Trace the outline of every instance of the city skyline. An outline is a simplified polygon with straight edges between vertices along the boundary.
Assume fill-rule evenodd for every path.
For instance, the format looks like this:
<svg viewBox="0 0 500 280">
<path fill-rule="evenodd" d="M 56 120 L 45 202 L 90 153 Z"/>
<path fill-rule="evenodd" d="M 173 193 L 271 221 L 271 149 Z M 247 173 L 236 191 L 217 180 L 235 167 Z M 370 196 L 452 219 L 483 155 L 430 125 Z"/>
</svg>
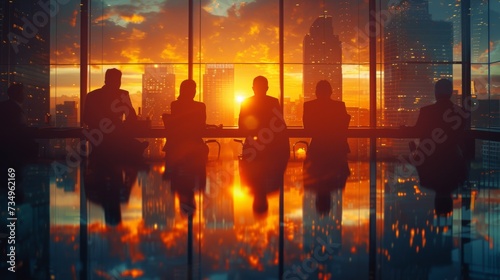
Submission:
<svg viewBox="0 0 500 280">
<path fill-rule="evenodd" d="M 123 71 L 122 88 L 130 92 L 134 107 L 145 109 L 144 101 L 147 94 L 143 89 L 142 75 L 150 65 L 160 65 L 174 68 L 176 86 L 187 77 L 185 45 L 185 32 L 174 28 L 187 22 L 179 17 L 186 12 L 186 7 L 161 2 L 148 8 L 132 5 L 127 13 L 123 10 L 125 2 L 117 0 L 114 4 L 93 9 L 91 29 L 89 91 L 102 86 L 105 69 L 116 67 Z M 195 54 L 194 77 L 198 84 L 198 101 L 203 95 L 203 78 L 207 73 L 203 71 L 210 64 L 234 64 L 234 99 L 231 106 L 236 112 L 241 99 L 252 95 L 251 82 L 254 77 L 262 74 L 268 77 L 270 84 L 269 96 L 280 97 L 276 36 L 277 21 L 266 17 L 278 6 L 260 1 L 252 1 L 238 5 L 230 1 L 223 1 L 217 7 L 210 4 L 201 6 L 199 21 L 204 24 L 202 29 L 195 28 L 201 42 L 195 36 L 194 49 Z M 309 33 L 313 22 L 322 16 L 331 15 L 332 24 L 342 42 L 342 98 L 348 107 L 369 108 L 368 57 L 362 30 L 366 24 L 366 5 L 345 1 L 318 4 L 306 1 L 298 1 L 293 5 L 285 4 L 285 13 L 290 14 L 285 20 L 286 41 L 284 52 L 284 97 L 294 102 L 303 100 L 305 94 L 303 89 L 308 81 L 301 76 L 305 74 L 308 63 L 304 63 L 303 36 Z M 50 96 L 35 94 L 31 96 L 43 98 L 50 108 L 42 111 L 53 112 L 56 105 L 55 100 L 59 97 L 79 96 L 78 37 L 78 25 L 77 6 L 71 3 L 59 6 L 58 18 L 51 18 L 50 26 L 58 25 L 57 29 L 51 28 L 51 33 L 45 43 L 50 42 Z M 472 9 L 477 12 L 472 15 L 474 33 L 472 49 L 474 62 L 483 62 L 488 51 L 495 60 L 498 37 L 492 34 L 490 48 L 485 49 L 485 38 L 484 33 L 487 16 L 494 17 L 497 13 L 495 4 L 488 15 L 484 12 L 485 6 L 483 0 L 473 5 Z M 430 0 L 429 7 L 431 20 L 444 20 L 453 23 L 453 57 L 460 53 L 457 26 L 460 20 L 456 18 L 457 6 L 452 0 L 441 2 Z M 477 86 L 478 99 L 500 98 L 498 87 L 486 87 L 488 81 L 494 84 L 500 80 L 500 73 L 496 75 L 497 67 L 487 68 L 482 64 L 472 64 L 473 76 Z M 158 28 L 157 23 L 166 16 L 176 13 L 171 19 L 179 18 L 176 24 L 157 34 L 171 38 L 166 45 L 146 43 L 149 28 Z M 387 28 L 397 18 L 397 14 L 392 13 L 388 4 L 382 1 L 381 16 L 389 16 L 388 21 L 380 23 Z M 379 68 L 377 84 L 383 84 L 388 75 Z M 460 78 L 455 70 L 454 83 L 456 89 L 461 91 Z M 378 108 L 384 105 L 383 90 L 379 90 Z M 151 47 L 164 49 L 158 52 L 149 51 Z M 32 18 L 32 12 L 26 12 L 25 17 Z M 151 13 L 152 17 L 144 17 L 144 13 Z M 120 38 L 112 36 L 108 34 L 121 34 Z M 384 63 L 383 57 L 379 55 L 380 63 Z M 69 31 L 72 36 L 62 36 Z M 269 24 L 267 30 L 262 23 Z M 168 112 L 168 104 L 163 111 Z M 494 20 L 490 26 L 496 26 Z M 43 122 L 41 116 L 36 119 Z M 179 89 L 174 89 L 176 96 Z M 33 93 L 32 88 L 27 91 Z"/>
</svg>

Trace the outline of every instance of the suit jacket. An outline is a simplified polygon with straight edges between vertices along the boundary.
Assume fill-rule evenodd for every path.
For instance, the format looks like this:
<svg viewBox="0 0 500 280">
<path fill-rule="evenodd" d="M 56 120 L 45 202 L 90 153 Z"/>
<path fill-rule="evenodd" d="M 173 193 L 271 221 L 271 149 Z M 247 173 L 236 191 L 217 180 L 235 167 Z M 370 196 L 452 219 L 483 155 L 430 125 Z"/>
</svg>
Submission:
<svg viewBox="0 0 500 280">
<path fill-rule="evenodd" d="M 255 95 L 246 99 L 241 105 L 238 123 L 239 129 L 243 131 L 246 138 L 243 149 L 245 154 L 245 148 L 257 152 L 256 160 L 262 160 L 271 164 L 276 163 L 276 165 L 285 168 L 289 158 L 290 150 L 289 140 L 286 134 L 286 124 L 283 117 L 278 99 L 267 95 L 261 96 Z"/>
<path fill-rule="evenodd" d="M 455 181 L 459 182 L 465 180 L 466 172 L 465 159 L 463 153 L 465 120 L 459 113 L 462 109 L 454 104 L 449 100 L 440 100 L 433 104 L 421 108 L 419 114 L 416 124 L 413 129 L 417 130 L 420 137 L 419 145 L 414 156 L 422 185 L 442 184 L 445 182 Z"/>
<path fill-rule="evenodd" d="M 167 162 L 171 165 L 177 165 L 181 163 L 186 164 L 200 172 L 204 172 L 204 165 L 207 159 L 208 153 L 208 148 L 202 139 L 203 133 L 206 127 L 206 107 L 204 103 L 191 100 L 176 100 L 171 103 L 171 114 L 165 124 L 168 131 L 167 140 L 164 149 L 166 153 Z M 195 169 L 197 165 L 199 168 Z"/>
<path fill-rule="evenodd" d="M 91 128 L 99 128 L 100 121 L 106 118 L 112 121 L 113 124 L 118 127 L 122 126 L 124 116 L 126 122 L 129 122 L 137 120 L 137 115 L 132 105 L 128 91 L 120 89 L 114 89 L 110 88 L 105 85 L 101 88 L 90 92 L 87 94 L 84 108 L 83 117 L 84 122 Z"/>
<path fill-rule="evenodd" d="M 303 120 L 304 128 L 312 138 L 308 152 L 308 157 L 317 158 L 315 157 L 345 159 L 350 150 L 347 140 L 347 131 L 350 119 L 350 115 L 347 114 L 345 103 L 341 101 L 336 101 L 329 99 L 316 99 L 304 103 L 304 111 Z"/>
<path fill-rule="evenodd" d="M 191 100 L 176 100 L 171 103 L 171 117 L 169 121 L 171 126 L 170 130 L 171 137 L 181 139 L 185 139 L 198 140 L 202 138 L 202 135 L 206 127 L 206 106 L 204 103 Z"/>
<path fill-rule="evenodd" d="M 462 111 L 462 109 L 454 104 L 449 100 L 441 100 L 433 104 L 421 108 L 419 114 L 416 124 L 414 127 L 418 132 L 421 144 L 426 140 L 432 140 L 436 146 L 436 151 L 430 156 L 451 155 L 461 151 L 464 139 L 465 120 L 458 112 Z M 440 132 L 438 131 L 443 131 L 443 137 L 436 137 L 437 134 L 433 136 L 433 134 Z M 447 138 L 440 144 L 442 138 Z M 438 141 L 433 141 L 435 137 Z"/>
</svg>

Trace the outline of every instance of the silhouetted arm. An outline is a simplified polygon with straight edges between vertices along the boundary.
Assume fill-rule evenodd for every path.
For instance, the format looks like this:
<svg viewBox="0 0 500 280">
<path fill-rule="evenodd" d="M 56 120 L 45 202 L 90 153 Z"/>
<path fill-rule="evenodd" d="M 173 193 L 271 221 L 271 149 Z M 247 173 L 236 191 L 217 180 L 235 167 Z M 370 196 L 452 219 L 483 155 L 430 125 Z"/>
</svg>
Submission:
<svg viewBox="0 0 500 280">
<path fill-rule="evenodd" d="M 121 95 L 122 101 L 128 108 L 129 109 L 127 114 L 125 114 L 125 120 L 129 122 L 132 121 L 136 121 L 137 119 L 137 115 L 134 108 L 133 107 L 129 94 L 129 92 L 124 90 L 119 90 L 121 91 Z"/>
<path fill-rule="evenodd" d="M 341 102 L 340 104 L 341 109 L 340 110 L 341 114 L 342 128 L 345 133 L 347 133 L 351 117 L 347 112 L 345 102 Z"/>
<path fill-rule="evenodd" d="M 311 129 L 312 125 L 312 121 L 313 121 L 311 117 L 310 111 L 309 107 L 310 109 L 309 103 L 305 102 L 303 105 L 303 125 L 305 130 L 308 131 Z"/>
<path fill-rule="evenodd" d="M 238 121 L 238 128 L 246 133 L 246 128 L 244 124 L 244 120 L 246 117 L 246 110 L 245 101 L 241 103 L 240 110 Z"/>
</svg>

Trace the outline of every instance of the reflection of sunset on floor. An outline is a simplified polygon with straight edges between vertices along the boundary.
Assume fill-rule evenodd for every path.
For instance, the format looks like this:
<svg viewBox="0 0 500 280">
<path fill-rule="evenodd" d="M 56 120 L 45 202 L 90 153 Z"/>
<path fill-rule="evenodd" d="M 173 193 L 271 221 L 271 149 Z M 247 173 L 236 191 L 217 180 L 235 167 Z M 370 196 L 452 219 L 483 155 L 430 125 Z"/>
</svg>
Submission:
<svg viewBox="0 0 500 280">
<path fill-rule="evenodd" d="M 142 171 L 132 189 L 128 203 L 121 204 L 122 222 L 116 226 L 105 225 L 101 207 L 89 202 L 89 219 L 88 228 L 90 255 L 99 259 L 105 258 L 111 260 L 92 265 L 96 274 L 109 277 L 113 262 L 130 264 L 116 269 L 123 277 L 138 278 L 147 275 L 146 265 L 153 259 L 159 260 L 160 267 L 169 268 L 169 260 L 184 262 L 188 255 L 188 216 L 181 210 L 179 198 L 171 193 L 169 185 L 162 182 L 161 173 L 164 169 L 164 164 L 152 164 L 150 171 Z M 193 216 L 192 244 L 195 260 L 200 256 L 204 263 L 203 273 L 246 270 L 272 274 L 276 273 L 279 262 L 279 193 L 272 193 L 268 196 L 269 208 L 267 214 L 257 216 L 252 209 L 253 195 L 248 187 L 241 185 L 238 171 L 233 171 L 234 178 L 221 180 L 228 183 L 214 193 L 195 194 L 196 210 Z M 335 196 L 334 203 L 341 202 L 340 208 L 334 206 L 328 215 L 318 215 L 314 207 L 315 194 L 303 189 L 302 174 L 302 161 L 290 161 L 285 175 L 284 200 L 284 218 L 285 266 L 300 265 L 303 261 L 315 258 L 314 248 L 319 245 L 317 238 L 333 243 L 336 251 L 329 252 L 324 245 L 321 250 L 334 263 L 340 259 L 349 259 L 353 270 L 366 265 L 370 241 L 370 182 L 366 179 L 370 165 L 366 162 L 350 163 L 351 174 L 340 196 Z M 455 227 L 447 224 L 437 224 L 440 220 L 432 210 L 432 199 L 423 188 L 416 187 L 414 179 L 393 180 L 399 187 L 393 190 L 385 188 L 381 184 L 388 184 L 382 171 L 377 186 L 377 253 L 387 263 L 400 262 L 400 250 L 405 250 L 411 258 L 421 258 L 432 250 L 435 240 L 454 234 Z M 68 208 L 68 200 L 76 194 L 65 192 L 56 192 L 58 197 L 51 202 L 55 217 L 60 217 L 57 222 L 52 221 L 51 240 L 57 248 L 65 248 L 63 255 L 77 256 L 80 249 L 78 226 L 73 226 L 74 220 L 63 219 L 59 210 Z M 158 212 L 158 223 L 146 225 L 144 217 L 155 213 L 144 213 L 144 187 L 157 188 L 163 192 L 155 192 L 155 196 L 160 195 L 166 199 L 153 201 L 173 203 L 171 214 Z M 488 226 L 482 213 L 472 221 L 478 225 L 477 229 L 491 250 L 495 250 L 495 235 L 487 232 Z M 317 270 L 318 279 L 332 277 L 329 266 L 320 265 Z M 422 211 L 419 220 L 397 214 L 412 210 Z M 209 172 L 214 172 L 226 165 L 211 165 Z M 485 196 L 476 199 L 476 204 L 485 205 Z M 499 196 L 494 192 L 490 196 L 494 200 Z M 211 183 L 213 193 L 215 185 Z M 404 192 L 406 196 L 397 196 Z M 453 218 L 449 214 L 445 219 Z M 238 165 L 228 164 L 233 168 Z M 208 176 L 213 180 L 218 177 Z M 160 219 L 167 219 L 166 223 Z"/>
</svg>

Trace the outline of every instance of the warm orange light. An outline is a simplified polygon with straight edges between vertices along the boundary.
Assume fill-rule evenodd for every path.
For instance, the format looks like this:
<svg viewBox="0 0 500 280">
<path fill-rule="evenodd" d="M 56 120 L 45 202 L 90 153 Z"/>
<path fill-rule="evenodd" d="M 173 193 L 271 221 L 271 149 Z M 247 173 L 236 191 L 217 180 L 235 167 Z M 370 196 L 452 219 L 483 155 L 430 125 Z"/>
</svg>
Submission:
<svg viewBox="0 0 500 280">
<path fill-rule="evenodd" d="M 129 277 L 136 278 L 141 276 L 145 273 L 140 269 L 129 269 L 131 270 L 126 270 L 122 272 L 121 276 L 125 277 Z"/>
<path fill-rule="evenodd" d="M 246 189 L 239 185 L 237 185 L 233 186 L 233 190 L 232 188 L 234 198 L 236 198 L 240 199 L 244 198 L 248 196 L 248 189 Z"/>
<path fill-rule="evenodd" d="M 241 104 L 246 98 L 247 94 L 243 92 L 239 91 L 235 93 L 235 97 L 236 103 Z"/>
</svg>

